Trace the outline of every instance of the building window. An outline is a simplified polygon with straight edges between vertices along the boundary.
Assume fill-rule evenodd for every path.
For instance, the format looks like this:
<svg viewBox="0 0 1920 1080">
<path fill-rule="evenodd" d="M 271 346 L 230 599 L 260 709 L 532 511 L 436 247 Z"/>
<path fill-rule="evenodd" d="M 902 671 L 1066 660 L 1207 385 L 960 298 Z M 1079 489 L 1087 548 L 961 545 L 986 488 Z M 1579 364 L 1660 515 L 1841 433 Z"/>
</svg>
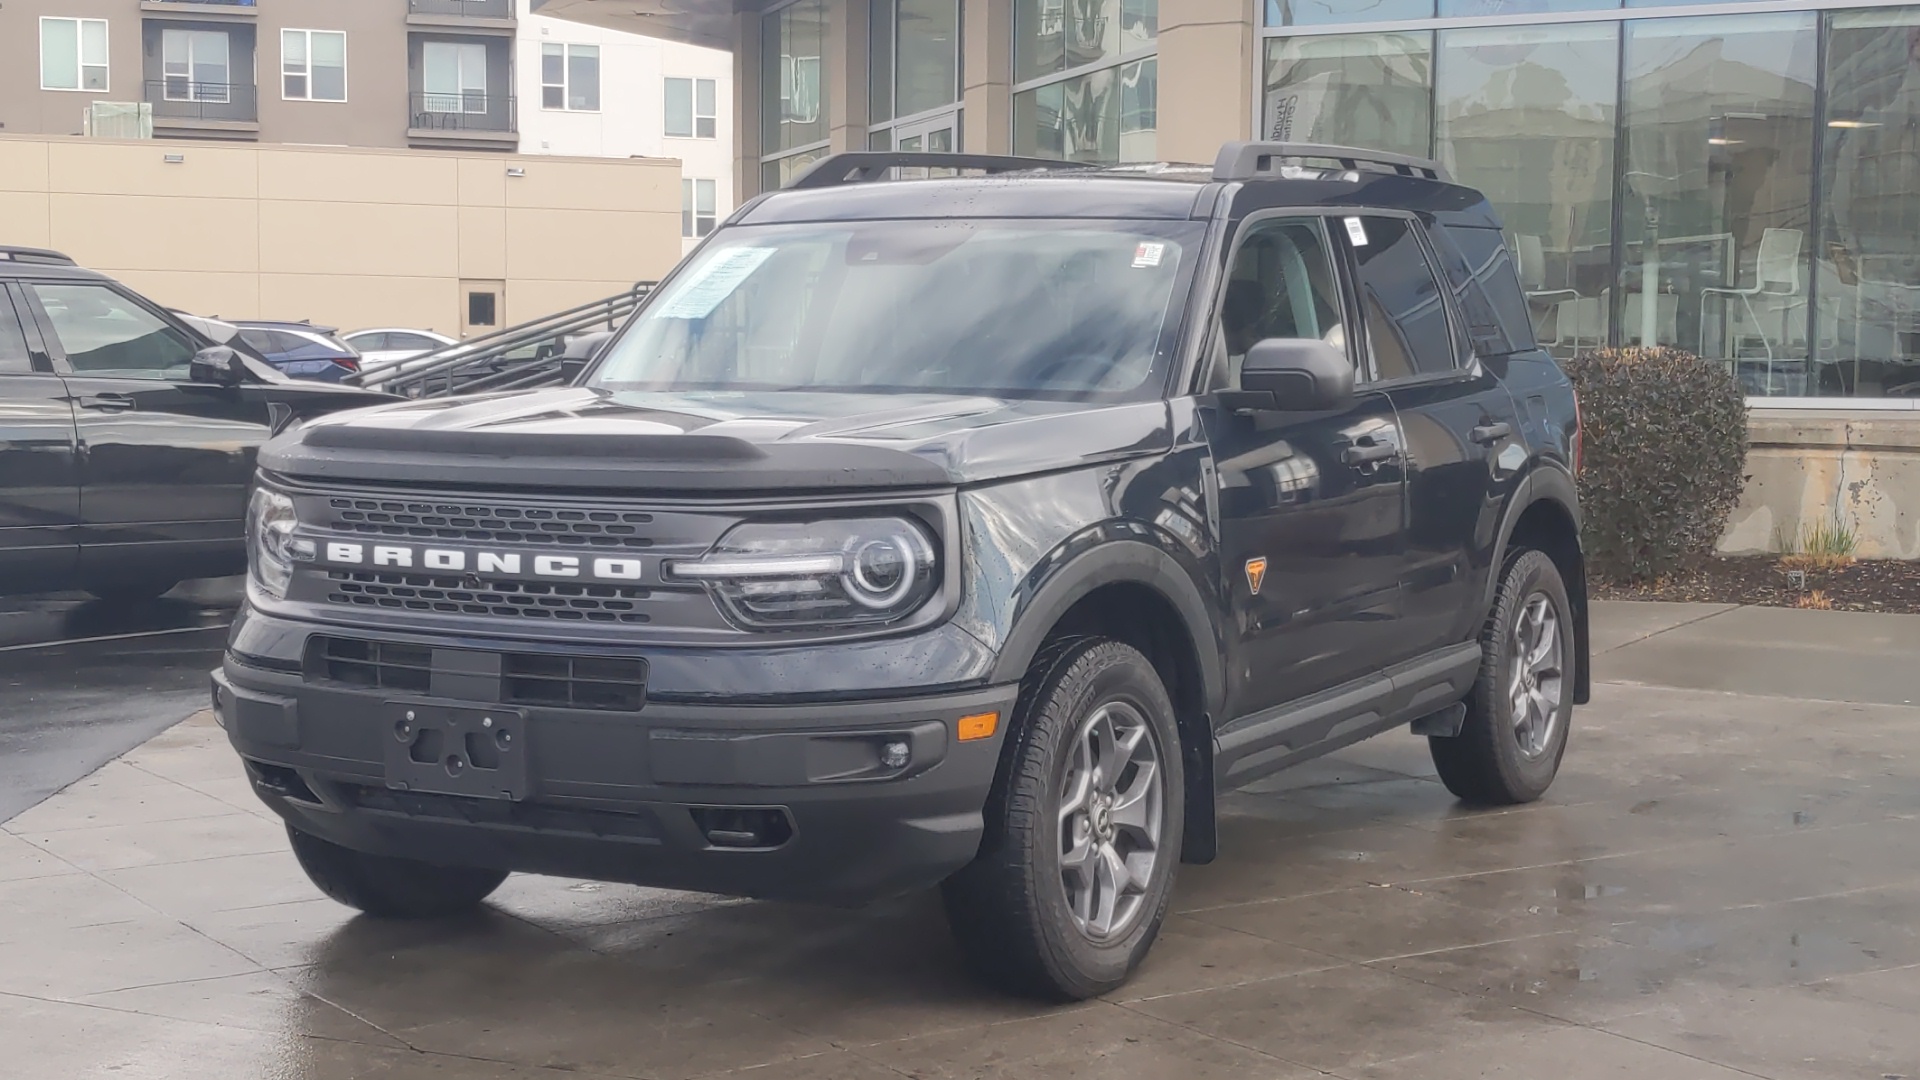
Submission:
<svg viewBox="0 0 1920 1080">
<path fill-rule="evenodd" d="M 707 236 L 715 229 L 717 221 L 717 198 L 716 181 L 709 179 L 682 179 L 682 214 L 683 238 L 698 238 Z"/>
<path fill-rule="evenodd" d="M 669 137 L 712 139 L 717 137 L 717 80 L 677 78 L 665 79 L 665 134 Z"/>
<path fill-rule="evenodd" d="M 225 31 L 170 29 L 162 32 L 164 96 L 167 101 L 229 102 L 231 95 L 229 38 Z"/>
<path fill-rule="evenodd" d="M 779 187 L 824 155 L 828 138 L 829 92 L 822 71 L 828 29 L 827 0 L 800 0 L 762 17 L 762 117 L 763 185 L 767 188 Z"/>
<path fill-rule="evenodd" d="M 600 59 L 598 46 L 588 45 L 545 43 L 542 47 L 542 104 L 545 109 L 594 112 L 600 109 Z"/>
<path fill-rule="evenodd" d="M 107 91 L 109 87 L 108 51 L 108 24 L 106 20 L 50 17 L 42 17 L 40 21 L 41 43 L 41 88 L 49 90 Z"/>
<path fill-rule="evenodd" d="M 480 43 L 428 41 L 422 47 L 424 110 L 431 113 L 486 113 L 488 109 L 486 46 Z"/>
<path fill-rule="evenodd" d="M 957 148 L 960 116 L 961 10 L 959 0 L 872 0 L 869 28 L 869 146 L 878 149 L 899 149 L 905 151 L 950 152 Z"/>
<path fill-rule="evenodd" d="M 1014 56 L 1017 84 L 1013 101 L 1015 150 L 1019 153 L 1102 164 L 1157 159 L 1157 41 L 1159 0 L 1015 0 Z"/>
<path fill-rule="evenodd" d="M 1432 92 L 1432 33 L 1424 32 L 1274 38 L 1266 43 L 1262 134 L 1270 140 L 1307 143 L 1327 142 L 1426 157 L 1430 152 Z"/>
<path fill-rule="evenodd" d="M 287 29 L 282 31 L 283 98 L 290 100 L 346 102 L 346 72 L 345 59 L 346 37 L 345 32 Z"/>
</svg>

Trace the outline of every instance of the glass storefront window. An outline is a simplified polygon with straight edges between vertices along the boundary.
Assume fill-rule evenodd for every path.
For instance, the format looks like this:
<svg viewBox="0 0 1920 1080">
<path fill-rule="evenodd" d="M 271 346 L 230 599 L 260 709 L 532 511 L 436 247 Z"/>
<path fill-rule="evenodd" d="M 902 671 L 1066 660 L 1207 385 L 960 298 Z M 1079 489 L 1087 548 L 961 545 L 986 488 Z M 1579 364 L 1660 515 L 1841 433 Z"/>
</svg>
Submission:
<svg viewBox="0 0 1920 1080">
<path fill-rule="evenodd" d="M 1439 0 L 1439 16 L 1444 17 L 1468 17 L 1540 14 L 1590 10 L 1619 9 L 1622 0 Z"/>
<path fill-rule="evenodd" d="M 1157 39 L 1159 0 L 1014 0 L 1015 33 L 1014 48 L 1015 81 L 1022 82 L 1119 58 L 1152 47 Z"/>
<path fill-rule="evenodd" d="M 1375 22 L 1431 18 L 1435 12 L 1434 0 L 1265 0 L 1265 24 L 1270 27 Z"/>
<path fill-rule="evenodd" d="M 1426 157 L 1429 153 L 1432 122 L 1432 36 L 1431 32 L 1272 38 L 1266 42 L 1262 136 L 1277 141 L 1348 145 Z"/>
<path fill-rule="evenodd" d="M 1818 247 L 1815 253 L 1815 325 L 1818 394 L 1909 396 L 1920 392 L 1920 8 L 1832 13 L 1828 31 Z"/>
<path fill-rule="evenodd" d="M 1621 270 L 1613 305 L 1623 342 L 1673 345 L 1727 361 L 1754 396 L 1807 393 L 1807 339 L 1817 17 L 1812 12 L 1636 21 L 1628 23 L 1624 71 Z"/>
<path fill-rule="evenodd" d="M 960 13 L 958 0 L 898 0 L 897 73 L 895 84 L 896 116 L 910 116 L 953 104 L 959 100 Z"/>
<path fill-rule="evenodd" d="M 830 151 L 823 147 L 802 152 L 782 158 L 763 162 L 762 191 L 772 191 L 783 187 L 795 177 L 805 172 L 808 167 L 827 156 Z"/>
<path fill-rule="evenodd" d="M 762 83 L 763 153 L 772 154 L 828 139 L 828 100 L 823 68 L 827 35 L 826 0 L 801 0 L 766 16 L 763 23 L 763 79 Z"/>
<path fill-rule="evenodd" d="M 1609 24 L 1449 30 L 1439 33 L 1435 80 L 1438 157 L 1456 179 L 1483 192 L 1501 213 L 1540 340 L 1561 357 L 1606 344 L 1606 304 L 1612 273 L 1612 202 L 1618 85 L 1618 26 Z"/>
<path fill-rule="evenodd" d="M 1147 58 L 1014 95 L 1015 153 L 1102 164 L 1151 161 L 1157 159 L 1157 58 Z"/>
</svg>

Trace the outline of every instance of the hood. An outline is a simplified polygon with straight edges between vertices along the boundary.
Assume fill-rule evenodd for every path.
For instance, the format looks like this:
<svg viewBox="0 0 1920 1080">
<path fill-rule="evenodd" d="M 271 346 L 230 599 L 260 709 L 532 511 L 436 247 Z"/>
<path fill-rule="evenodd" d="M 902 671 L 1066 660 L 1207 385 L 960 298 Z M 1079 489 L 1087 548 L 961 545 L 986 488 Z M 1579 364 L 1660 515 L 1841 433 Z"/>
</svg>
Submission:
<svg viewBox="0 0 1920 1080">
<path fill-rule="evenodd" d="M 696 493 L 958 486 L 1160 452 L 1172 445 L 1167 407 L 1163 401 L 1111 405 L 969 396 L 785 392 L 646 393 L 569 388 L 544 391 L 416 401 L 317 420 L 262 447 L 261 466 L 294 477 L 477 487 L 545 488 Z"/>
</svg>

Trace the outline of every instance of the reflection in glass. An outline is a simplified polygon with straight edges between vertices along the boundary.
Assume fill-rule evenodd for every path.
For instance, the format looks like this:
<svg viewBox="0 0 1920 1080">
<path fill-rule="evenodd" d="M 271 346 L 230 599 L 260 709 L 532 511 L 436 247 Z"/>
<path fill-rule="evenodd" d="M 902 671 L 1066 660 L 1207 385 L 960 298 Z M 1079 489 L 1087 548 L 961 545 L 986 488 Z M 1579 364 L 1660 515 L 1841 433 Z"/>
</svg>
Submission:
<svg viewBox="0 0 1920 1080">
<path fill-rule="evenodd" d="M 1268 39 L 1266 49 L 1263 136 L 1272 140 L 1356 146 L 1425 157 L 1430 153 L 1432 34 L 1420 32 Z"/>
<path fill-rule="evenodd" d="M 822 68 L 827 28 L 826 0 L 802 0 L 765 17 L 763 24 L 763 85 L 764 152 L 772 153 L 828 139 L 827 94 Z"/>
<path fill-rule="evenodd" d="M 1622 0 L 1439 0 L 1439 16 L 1444 17 L 1468 17 L 1531 14 L 1592 10 L 1619 9 Z"/>
<path fill-rule="evenodd" d="M 1455 178 L 1484 192 L 1502 216 L 1540 340 L 1562 357 L 1606 343 L 1605 311 L 1611 273 L 1612 196 L 1617 90 L 1618 28 L 1610 23 L 1546 28 L 1498 28 L 1442 31 L 1436 65 L 1437 154 Z"/>
<path fill-rule="evenodd" d="M 1265 26 L 1327 25 L 1333 24 L 1431 18 L 1434 14 L 1434 0 L 1265 0 Z"/>
<path fill-rule="evenodd" d="M 821 147 L 763 163 L 763 191 L 769 191 L 781 188 L 794 178 L 806 171 L 808 167 L 827 156 L 829 152 L 827 148 Z"/>
<path fill-rule="evenodd" d="M 1817 293 L 1814 333 L 1819 357 L 1833 361 L 1819 366 L 1818 393 L 1907 396 L 1920 393 L 1920 8 L 1832 13 L 1828 40 L 1826 102 L 1821 187 L 1823 201 L 1815 266 Z"/>
<path fill-rule="evenodd" d="M 1793 13 L 1629 22 L 1625 56 L 1622 270 L 1615 304 L 1624 342 L 1674 345 L 1730 362 L 1751 394 L 1802 394 L 1806 389 L 1809 228 L 1817 15 Z"/>
<path fill-rule="evenodd" d="M 1101 164 L 1153 161 L 1157 159 L 1157 59 L 1150 58 L 1020 93 L 1014 97 L 1015 153 Z"/>
<path fill-rule="evenodd" d="M 1015 78 L 1019 83 L 1116 58 L 1151 47 L 1157 37 L 1159 0 L 1014 0 L 1015 34 Z"/>
<path fill-rule="evenodd" d="M 898 63 L 895 84 L 895 116 L 910 116 L 952 104 L 959 100 L 959 0 L 896 0 L 898 13 L 897 38 Z M 884 0 L 874 7 L 888 6 Z"/>
</svg>

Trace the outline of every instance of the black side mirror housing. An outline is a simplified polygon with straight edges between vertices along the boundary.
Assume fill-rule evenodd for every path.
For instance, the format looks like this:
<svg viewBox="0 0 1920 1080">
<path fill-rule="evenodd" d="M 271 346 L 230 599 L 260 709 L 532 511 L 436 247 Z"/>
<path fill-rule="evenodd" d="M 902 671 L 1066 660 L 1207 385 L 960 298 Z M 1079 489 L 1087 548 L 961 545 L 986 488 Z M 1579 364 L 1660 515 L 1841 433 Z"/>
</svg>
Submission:
<svg viewBox="0 0 1920 1080">
<path fill-rule="evenodd" d="M 213 346 L 197 351 L 190 363 L 190 378 L 193 382 L 225 386 L 238 385 L 246 380 L 247 369 L 241 354 L 229 346 Z"/>
<path fill-rule="evenodd" d="M 1240 374 L 1242 397 L 1258 400 L 1261 407 L 1279 411 L 1322 412 L 1344 410 L 1354 401 L 1355 371 L 1345 353 L 1322 340 L 1274 338 L 1255 343 L 1246 354 Z"/>
</svg>

